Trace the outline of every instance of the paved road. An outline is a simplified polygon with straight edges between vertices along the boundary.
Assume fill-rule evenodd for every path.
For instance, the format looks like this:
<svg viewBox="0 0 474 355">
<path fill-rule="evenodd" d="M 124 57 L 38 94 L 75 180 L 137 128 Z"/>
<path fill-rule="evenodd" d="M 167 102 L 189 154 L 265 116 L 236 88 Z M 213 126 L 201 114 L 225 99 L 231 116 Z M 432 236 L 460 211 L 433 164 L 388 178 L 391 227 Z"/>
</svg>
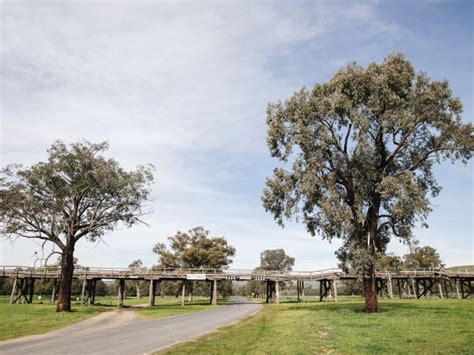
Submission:
<svg viewBox="0 0 474 355">
<path fill-rule="evenodd" d="M 178 343 L 203 334 L 257 312 L 262 305 L 245 303 L 227 305 L 213 310 L 154 320 L 144 320 L 136 319 L 133 312 L 108 312 L 60 330 L 41 335 L 33 336 L 0 342 L 0 354 L 105 354 L 109 353 L 118 354 L 143 354 Z"/>
</svg>

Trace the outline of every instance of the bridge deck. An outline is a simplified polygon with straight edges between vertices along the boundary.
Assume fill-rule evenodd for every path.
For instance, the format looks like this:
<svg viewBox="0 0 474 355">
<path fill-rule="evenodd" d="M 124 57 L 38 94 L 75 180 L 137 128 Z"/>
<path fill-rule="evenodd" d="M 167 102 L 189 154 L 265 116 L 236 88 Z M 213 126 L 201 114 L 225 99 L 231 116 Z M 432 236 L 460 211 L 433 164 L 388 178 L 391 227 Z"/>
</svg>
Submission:
<svg viewBox="0 0 474 355">
<path fill-rule="evenodd" d="M 74 271 L 74 279 L 114 279 L 137 280 L 240 280 L 281 281 L 309 281 L 332 280 L 347 280 L 356 279 L 357 275 L 345 273 L 338 269 L 329 269 L 314 271 L 292 271 L 288 272 L 260 270 L 228 269 L 224 270 L 212 269 L 166 269 L 134 270 L 119 268 L 78 267 Z M 409 278 L 418 279 L 423 278 L 470 279 L 474 280 L 474 272 L 466 270 L 402 270 L 404 271 L 393 272 L 377 271 L 377 278 L 384 279 L 405 279 Z M 0 278 L 11 278 L 58 279 L 60 275 L 60 267 L 1 266 L 0 267 Z"/>
</svg>

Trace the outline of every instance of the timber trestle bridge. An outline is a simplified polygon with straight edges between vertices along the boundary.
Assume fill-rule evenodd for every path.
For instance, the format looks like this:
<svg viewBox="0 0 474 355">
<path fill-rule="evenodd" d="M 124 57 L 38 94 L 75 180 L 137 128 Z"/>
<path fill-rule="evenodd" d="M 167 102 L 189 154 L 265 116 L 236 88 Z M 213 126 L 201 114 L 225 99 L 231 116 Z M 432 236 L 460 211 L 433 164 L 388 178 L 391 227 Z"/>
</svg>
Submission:
<svg viewBox="0 0 474 355">
<path fill-rule="evenodd" d="M 72 278 L 83 281 L 81 300 L 85 303 L 93 304 L 95 300 L 95 289 L 97 280 L 119 280 L 118 300 L 117 305 L 122 308 L 125 295 L 125 280 L 144 281 L 149 282 L 149 305 L 154 306 L 157 284 L 161 281 L 199 281 L 212 283 L 210 299 L 211 304 L 217 304 L 217 282 L 226 280 L 243 281 L 266 282 L 266 302 L 280 303 L 280 282 L 296 281 L 298 302 L 304 300 L 304 282 L 319 282 L 319 301 L 329 297 L 337 302 L 337 289 L 339 284 L 349 280 L 358 280 L 357 275 L 345 273 L 338 269 L 329 269 L 314 271 L 282 271 L 227 269 L 166 269 L 154 268 L 147 270 L 138 270 L 119 268 L 76 267 Z M 408 270 L 395 272 L 377 271 L 376 275 L 377 285 L 377 291 L 380 296 L 394 297 L 394 293 L 398 293 L 399 298 L 408 298 L 413 297 L 417 299 L 423 296 L 437 295 L 441 298 L 453 296 L 459 298 L 465 298 L 474 296 L 474 271 L 462 270 L 429 269 L 431 270 Z M 36 280 L 54 280 L 51 302 L 54 302 L 61 274 L 60 268 L 56 266 L 39 267 L 17 266 L 0 266 L 0 278 L 9 278 L 14 280 L 11 294 L 10 303 L 17 303 L 21 302 L 32 303 Z"/>
</svg>

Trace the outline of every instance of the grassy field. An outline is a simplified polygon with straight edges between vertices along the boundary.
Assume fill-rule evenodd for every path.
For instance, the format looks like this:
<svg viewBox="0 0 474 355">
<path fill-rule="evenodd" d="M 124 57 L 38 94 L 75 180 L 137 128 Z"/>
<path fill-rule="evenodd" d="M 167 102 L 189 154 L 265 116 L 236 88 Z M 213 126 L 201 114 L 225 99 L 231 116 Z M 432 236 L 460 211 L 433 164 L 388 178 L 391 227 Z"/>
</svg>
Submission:
<svg viewBox="0 0 474 355">
<path fill-rule="evenodd" d="M 0 296 L 0 341 L 22 336 L 38 334 L 67 326 L 76 322 L 98 314 L 105 311 L 115 310 L 117 302 L 116 297 L 96 297 L 96 305 L 92 306 L 83 306 L 73 297 L 73 312 L 69 313 L 55 313 L 55 305 L 49 304 L 49 299 L 44 297 L 40 302 L 36 296 L 32 304 L 19 304 L 9 305 L 9 296 Z M 181 307 L 181 299 L 173 297 L 160 298 L 156 296 L 156 305 L 152 308 L 136 308 L 137 315 L 141 318 L 156 318 L 176 315 L 193 312 L 204 311 L 220 305 L 210 306 L 207 298 L 201 298 L 197 297 L 191 302 L 186 302 L 185 307 Z M 131 297 L 124 301 L 125 308 L 148 303 L 148 299 L 144 297 L 139 299 Z M 221 304 L 226 301 L 220 301 Z"/>
<path fill-rule="evenodd" d="M 463 353 L 474 354 L 474 299 L 459 300 L 455 299 L 381 300 L 382 314 L 367 314 L 362 312 L 363 302 L 360 298 L 342 298 L 338 303 L 323 302 L 299 303 L 289 303 L 277 305 L 264 305 L 263 310 L 256 315 L 234 325 L 222 328 L 214 333 L 166 350 L 163 354 L 228 354 L 265 354 L 269 353 L 286 354 L 331 353 L 354 354 L 377 353 Z"/>
<path fill-rule="evenodd" d="M 9 296 L 0 296 L 0 341 L 12 338 L 23 336 L 43 333 L 47 331 L 54 330 L 95 315 L 107 310 L 109 308 L 99 306 L 89 307 L 73 305 L 73 312 L 67 313 L 55 313 L 55 305 L 51 305 L 48 301 L 42 304 L 38 303 L 28 304 L 19 304 L 9 305 Z"/>
</svg>

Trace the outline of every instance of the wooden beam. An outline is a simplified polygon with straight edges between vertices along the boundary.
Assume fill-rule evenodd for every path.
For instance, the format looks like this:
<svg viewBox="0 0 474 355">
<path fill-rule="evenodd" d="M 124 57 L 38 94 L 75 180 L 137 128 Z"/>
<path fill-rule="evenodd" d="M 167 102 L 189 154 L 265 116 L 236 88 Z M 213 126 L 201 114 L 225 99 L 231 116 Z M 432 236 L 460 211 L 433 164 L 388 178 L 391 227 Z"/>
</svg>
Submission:
<svg viewBox="0 0 474 355">
<path fill-rule="evenodd" d="M 53 286 L 51 298 L 51 304 L 54 304 L 56 300 L 56 296 L 58 280 L 56 279 L 54 279 L 53 284 Z"/>
<path fill-rule="evenodd" d="M 277 281 L 279 280 L 275 281 L 275 303 L 278 304 L 280 303 L 280 294 L 279 285 L 279 281 Z"/>
<path fill-rule="evenodd" d="M 14 297 L 16 292 L 17 284 L 18 277 L 16 276 L 14 279 L 11 295 L 10 299 L 9 304 L 13 304 Z"/>
<path fill-rule="evenodd" d="M 218 299 L 217 290 L 217 280 L 215 279 L 213 280 L 212 281 L 212 288 L 211 301 L 211 305 L 217 305 L 217 297 Z"/>
<path fill-rule="evenodd" d="M 184 307 L 185 299 L 185 294 L 186 286 L 185 281 L 183 281 L 182 288 L 181 306 Z"/>
<path fill-rule="evenodd" d="M 155 304 L 156 283 L 153 278 L 150 280 L 149 287 L 149 298 L 148 305 L 149 307 L 153 307 Z"/>
<path fill-rule="evenodd" d="M 334 299 L 335 302 L 337 302 L 337 282 L 336 278 L 333 278 L 331 285 L 332 283 L 332 295 Z"/>
<path fill-rule="evenodd" d="M 87 278 L 85 277 L 83 281 L 82 287 L 81 298 L 81 304 L 85 304 L 85 295 L 87 282 Z"/>
<path fill-rule="evenodd" d="M 118 296 L 117 306 L 118 308 L 122 308 L 123 307 L 125 292 L 125 279 L 119 279 L 119 283 Z"/>
<path fill-rule="evenodd" d="M 444 298 L 443 296 L 443 292 L 442 288 L 441 279 L 436 280 L 438 281 L 438 289 L 440 298 L 442 299 Z"/>
</svg>

